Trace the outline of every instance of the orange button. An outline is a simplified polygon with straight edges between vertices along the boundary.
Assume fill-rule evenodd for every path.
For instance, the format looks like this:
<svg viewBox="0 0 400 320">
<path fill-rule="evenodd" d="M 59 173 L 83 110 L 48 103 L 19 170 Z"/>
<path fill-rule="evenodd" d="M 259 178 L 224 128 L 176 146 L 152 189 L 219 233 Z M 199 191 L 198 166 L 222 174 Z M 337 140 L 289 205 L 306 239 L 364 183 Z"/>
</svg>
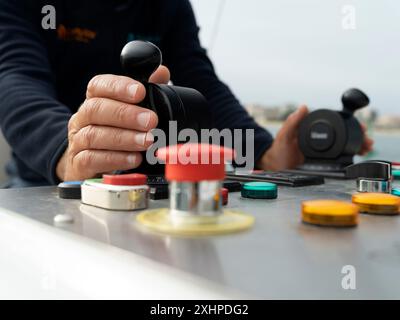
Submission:
<svg viewBox="0 0 400 320">
<path fill-rule="evenodd" d="M 355 205 L 347 202 L 335 200 L 316 200 L 312 201 L 306 201 L 302 203 L 302 220 L 307 223 L 324 226 L 343 227 L 348 227 L 357 225 L 358 221 L 358 207 Z"/>
<path fill-rule="evenodd" d="M 395 215 L 400 213 L 400 198 L 390 194 L 382 193 L 357 193 L 352 196 L 352 202 L 359 206 L 359 211 L 364 213 L 375 214 L 391 215 Z"/>
</svg>

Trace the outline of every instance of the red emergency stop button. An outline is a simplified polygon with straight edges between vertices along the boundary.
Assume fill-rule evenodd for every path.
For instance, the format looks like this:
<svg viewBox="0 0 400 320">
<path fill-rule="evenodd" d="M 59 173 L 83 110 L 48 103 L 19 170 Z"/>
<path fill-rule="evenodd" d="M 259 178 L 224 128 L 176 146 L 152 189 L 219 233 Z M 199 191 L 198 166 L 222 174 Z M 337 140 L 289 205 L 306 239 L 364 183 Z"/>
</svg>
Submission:
<svg viewBox="0 0 400 320">
<path fill-rule="evenodd" d="M 166 166 L 165 174 L 167 180 L 171 181 L 188 182 L 197 182 L 207 180 L 223 180 L 225 177 L 225 162 L 233 160 L 234 156 L 234 150 L 216 145 L 187 143 L 188 144 L 183 144 L 171 146 L 159 149 L 156 156 L 161 160 L 165 162 Z"/>
<path fill-rule="evenodd" d="M 147 183 L 147 176 L 143 174 L 139 174 L 135 173 L 135 174 L 112 175 L 103 175 L 103 183 L 105 184 L 112 185 L 131 186 L 142 185 L 146 185 Z"/>
</svg>

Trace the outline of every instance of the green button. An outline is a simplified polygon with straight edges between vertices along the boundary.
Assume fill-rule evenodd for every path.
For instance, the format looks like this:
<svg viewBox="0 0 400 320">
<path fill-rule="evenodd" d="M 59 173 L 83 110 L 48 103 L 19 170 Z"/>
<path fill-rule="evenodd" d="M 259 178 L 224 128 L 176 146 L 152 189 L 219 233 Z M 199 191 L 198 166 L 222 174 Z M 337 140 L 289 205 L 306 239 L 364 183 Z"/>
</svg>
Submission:
<svg viewBox="0 0 400 320">
<path fill-rule="evenodd" d="M 247 182 L 249 183 L 245 183 L 242 187 L 241 193 L 242 197 L 246 198 L 261 199 L 276 199 L 278 194 L 278 192 L 277 185 L 272 183 L 264 182 Z"/>
<path fill-rule="evenodd" d="M 99 178 L 93 178 L 95 179 L 90 179 L 84 180 L 91 183 L 101 183 L 101 184 L 103 183 L 103 179 Z"/>
<path fill-rule="evenodd" d="M 392 194 L 396 196 L 399 196 L 400 198 L 400 188 L 393 188 L 392 190 Z"/>
<path fill-rule="evenodd" d="M 399 179 L 400 181 L 400 170 L 392 170 L 392 172 L 394 179 Z"/>
</svg>

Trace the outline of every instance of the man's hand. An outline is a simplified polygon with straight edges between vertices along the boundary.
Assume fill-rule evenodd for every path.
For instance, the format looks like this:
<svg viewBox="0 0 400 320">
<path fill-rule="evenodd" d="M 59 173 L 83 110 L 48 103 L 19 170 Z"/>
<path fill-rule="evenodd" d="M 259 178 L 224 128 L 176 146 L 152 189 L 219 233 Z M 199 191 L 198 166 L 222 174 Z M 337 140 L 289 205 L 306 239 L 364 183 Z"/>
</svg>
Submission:
<svg viewBox="0 0 400 320">
<path fill-rule="evenodd" d="M 308 109 L 306 106 L 302 105 L 298 110 L 291 114 L 283 124 L 276 137 L 272 145 L 265 153 L 260 161 L 259 165 L 263 170 L 278 171 L 291 168 L 294 168 L 304 162 L 304 157 L 298 145 L 298 138 L 297 138 L 299 126 L 301 122 L 308 114 Z"/>
<path fill-rule="evenodd" d="M 298 110 L 289 116 L 280 129 L 271 147 L 267 150 L 258 164 L 258 166 L 264 170 L 278 171 L 288 169 L 293 169 L 300 165 L 304 162 L 304 157 L 298 145 L 298 131 L 300 123 L 308 114 L 308 108 L 303 104 Z M 372 150 L 373 140 L 368 137 L 366 133 L 366 127 L 362 125 L 364 136 L 364 142 L 359 154 L 364 155 Z"/>
<path fill-rule="evenodd" d="M 367 154 L 373 150 L 374 139 L 373 141 L 371 138 L 370 139 L 367 133 L 367 127 L 363 124 L 361 124 L 362 130 L 363 130 L 364 140 L 361 149 L 358 154 L 362 156 Z"/>
<path fill-rule="evenodd" d="M 58 164 L 56 170 L 58 178 L 63 181 L 82 180 L 95 177 L 102 173 L 111 172 L 115 170 L 128 170 L 138 167 L 142 161 L 141 151 L 145 151 L 153 142 L 153 137 L 149 131 L 155 128 L 158 122 L 158 117 L 153 111 L 137 106 L 145 98 L 146 90 L 142 84 L 128 77 L 112 75 L 98 75 L 89 82 L 85 101 L 77 112 L 71 118 L 68 125 L 68 147 Z M 162 66 L 150 77 L 150 82 L 159 83 L 168 83 L 170 76 L 169 70 Z"/>
</svg>

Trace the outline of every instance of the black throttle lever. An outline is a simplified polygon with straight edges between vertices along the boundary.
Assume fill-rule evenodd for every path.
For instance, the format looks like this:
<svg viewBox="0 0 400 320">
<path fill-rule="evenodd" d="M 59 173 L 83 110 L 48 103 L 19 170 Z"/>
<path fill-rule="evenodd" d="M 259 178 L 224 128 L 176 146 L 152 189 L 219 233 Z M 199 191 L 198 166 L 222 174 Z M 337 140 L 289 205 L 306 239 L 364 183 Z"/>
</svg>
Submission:
<svg viewBox="0 0 400 320">
<path fill-rule="evenodd" d="M 392 181 L 392 163 L 387 161 L 375 160 L 366 161 L 351 165 L 345 168 L 345 173 L 346 177 L 352 179 L 357 179 L 357 192 L 370 192 L 391 193 Z"/>
</svg>

